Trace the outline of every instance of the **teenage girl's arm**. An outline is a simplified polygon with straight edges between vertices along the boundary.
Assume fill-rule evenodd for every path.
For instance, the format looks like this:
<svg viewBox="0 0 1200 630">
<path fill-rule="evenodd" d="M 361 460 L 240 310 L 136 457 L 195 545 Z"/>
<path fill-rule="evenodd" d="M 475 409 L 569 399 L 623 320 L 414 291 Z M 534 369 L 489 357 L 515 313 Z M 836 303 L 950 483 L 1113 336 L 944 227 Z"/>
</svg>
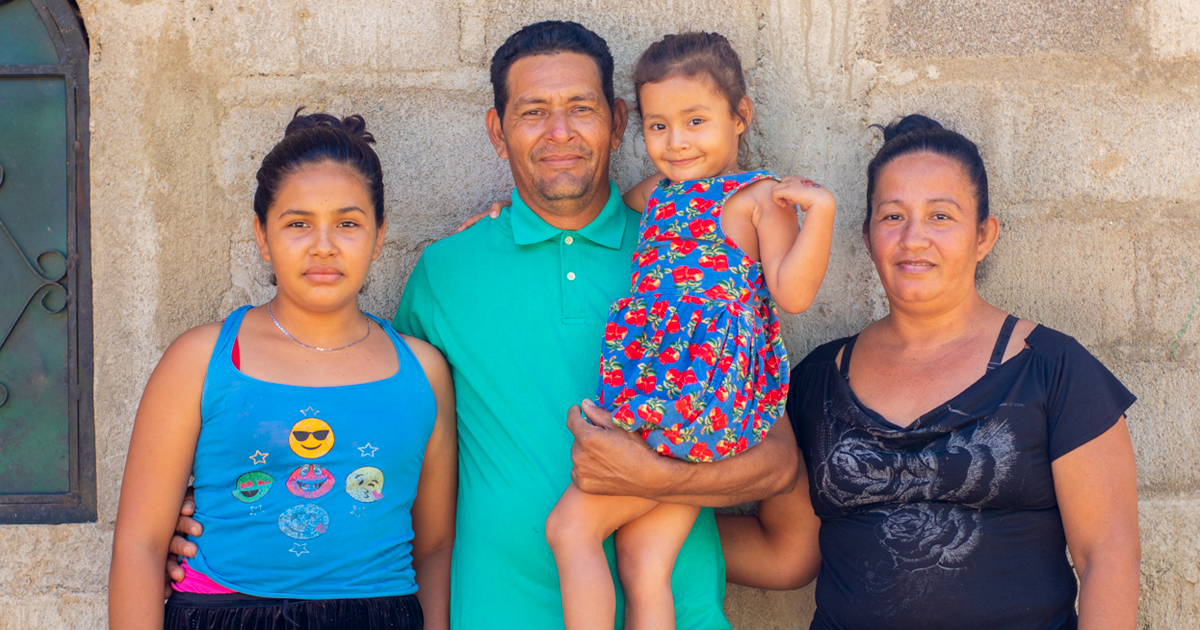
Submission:
<svg viewBox="0 0 1200 630">
<path fill-rule="evenodd" d="M 762 500 L 755 515 L 717 514 L 716 518 L 726 565 L 726 577 L 728 581 L 747 586 L 777 590 L 791 590 L 807 585 L 818 573 L 821 559 L 818 544 L 819 520 L 814 513 L 810 498 L 807 474 L 802 455 L 797 455 L 800 459 L 799 474 L 794 487 L 788 492 Z"/>
<path fill-rule="evenodd" d="M 419 589 L 417 595 L 423 610 L 426 630 L 449 630 L 449 620 L 451 554 L 454 540 L 458 473 L 456 422 L 453 382 L 447 363 L 439 352 L 427 343 L 405 335 L 405 340 L 418 359 L 433 389 L 437 403 L 437 415 L 434 429 L 427 444 L 412 513 L 414 535 L 412 557 Z"/>
<path fill-rule="evenodd" d="M 757 235 L 758 250 L 768 290 L 780 308 L 790 313 L 798 313 L 807 309 L 815 298 L 826 271 L 830 255 L 836 203 L 829 191 L 802 177 L 786 177 L 780 182 L 768 187 L 763 182 L 733 196 L 730 201 L 742 205 L 755 204 L 750 213 L 734 211 L 729 218 L 750 217 Z M 798 229 L 799 224 L 793 205 L 797 206 L 807 214 L 802 229 Z"/>
<path fill-rule="evenodd" d="M 136 416 L 122 483 L 114 537 L 109 582 L 109 624 L 114 630 L 161 629 L 163 625 L 163 564 L 191 471 L 201 423 L 200 408 L 202 386 L 210 357 L 220 330 L 220 323 L 198 327 L 184 333 L 171 344 L 153 372 L 145 388 Z"/>
</svg>

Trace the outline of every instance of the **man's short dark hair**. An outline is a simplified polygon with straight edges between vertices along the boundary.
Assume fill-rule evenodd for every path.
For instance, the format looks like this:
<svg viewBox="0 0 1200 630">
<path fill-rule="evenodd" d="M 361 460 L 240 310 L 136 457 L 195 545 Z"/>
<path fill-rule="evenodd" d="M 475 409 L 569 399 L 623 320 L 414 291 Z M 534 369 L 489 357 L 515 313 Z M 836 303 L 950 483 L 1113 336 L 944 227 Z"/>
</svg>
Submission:
<svg viewBox="0 0 1200 630">
<path fill-rule="evenodd" d="M 604 96 L 611 110 L 614 103 L 613 76 L 614 62 L 606 41 L 595 33 L 577 23 L 569 21 L 542 21 L 524 27 L 509 37 L 493 56 L 491 61 L 490 76 L 494 94 L 494 105 L 502 120 L 509 95 L 507 81 L 510 67 L 521 58 L 538 55 L 551 55 L 566 52 L 573 52 L 591 57 L 597 65 L 600 73 Z"/>
</svg>

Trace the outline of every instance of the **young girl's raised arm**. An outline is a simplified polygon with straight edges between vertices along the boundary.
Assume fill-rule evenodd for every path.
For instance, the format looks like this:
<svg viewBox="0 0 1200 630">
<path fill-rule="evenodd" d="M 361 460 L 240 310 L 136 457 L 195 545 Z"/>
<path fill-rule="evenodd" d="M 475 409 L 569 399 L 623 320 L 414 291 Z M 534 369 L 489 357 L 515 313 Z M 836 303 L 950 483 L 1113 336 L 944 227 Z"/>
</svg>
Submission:
<svg viewBox="0 0 1200 630">
<path fill-rule="evenodd" d="M 453 382 L 447 363 L 437 349 L 425 342 L 405 336 L 406 341 L 418 359 L 434 392 L 437 403 L 437 415 L 434 429 L 427 443 L 412 513 L 414 535 L 412 561 L 419 590 L 417 595 L 423 609 L 425 630 L 449 630 L 449 620 L 451 555 L 455 529 L 458 466 L 455 404 Z"/>
<path fill-rule="evenodd" d="M 815 298 L 826 272 L 830 255 L 836 203 L 829 191 L 802 177 L 786 177 L 766 194 L 766 188 L 758 189 L 756 199 L 757 207 L 753 215 L 759 243 L 759 253 L 768 290 L 780 308 L 790 313 L 798 313 L 807 309 Z M 806 214 L 803 228 L 798 231 L 798 221 L 793 205 L 799 206 Z"/>
<path fill-rule="evenodd" d="M 657 173 L 645 179 L 634 186 L 622 195 L 622 199 L 626 206 L 640 213 L 645 211 L 648 202 L 656 186 L 663 178 L 662 173 Z"/>
<path fill-rule="evenodd" d="M 191 471 L 201 423 L 201 394 L 208 363 L 220 330 L 220 323 L 198 327 L 186 332 L 173 342 L 155 368 L 144 391 L 137 413 L 125 467 L 115 528 L 109 583 L 109 624 L 114 630 L 161 629 L 163 625 L 164 576 L 162 567 Z"/>
</svg>

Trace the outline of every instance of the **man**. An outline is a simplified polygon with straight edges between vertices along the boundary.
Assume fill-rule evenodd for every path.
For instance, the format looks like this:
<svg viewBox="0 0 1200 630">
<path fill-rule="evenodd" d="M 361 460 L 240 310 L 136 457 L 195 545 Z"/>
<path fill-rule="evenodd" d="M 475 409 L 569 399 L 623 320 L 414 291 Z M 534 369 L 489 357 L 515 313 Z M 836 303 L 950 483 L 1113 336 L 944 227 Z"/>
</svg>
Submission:
<svg viewBox="0 0 1200 630">
<path fill-rule="evenodd" d="M 587 492 L 640 496 L 695 505 L 728 505 L 788 490 L 794 481 L 795 451 L 788 422 L 779 422 L 768 441 L 734 458 L 713 464 L 690 464 L 656 456 L 638 439 L 614 427 L 606 416 L 584 421 L 575 406 L 566 425 L 563 411 L 595 393 L 600 349 L 609 303 L 628 294 L 631 257 L 636 243 L 639 215 L 625 207 L 609 175 L 609 156 L 619 145 L 627 122 L 626 104 L 612 95 L 612 58 L 604 40 L 575 22 L 544 22 L 522 28 L 495 52 L 490 70 L 496 106 L 487 113 L 488 134 L 500 158 L 509 161 L 516 187 L 510 212 L 429 246 L 408 280 L 393 326 L 402 332 L 428 341 L 444 353 L 454 373 L 460 437 L 459 502 L 452 574 L 452 626 L 456 628 L 560 628 L 563 624 L 557 570 L 545 537 L 545 519 L 572 478 L 572 436 L 574 432 L 575 480 Z M 729 628 L 723 614 L 724 566 L 711 509 L 703 511 L 678 557 L 672 583 L 679 629 Z"/>
<path fill-rule="evenodd" d="M 596 394 L 600 350 L 609 303 L 627 294 L 640 215 L 624 206 L 617 188 L 609 179 L 609 157 L 620 144 L 627 121 L 626 103 L 613 97 L 611 55 L 603 38 L 573 22 L 542 22 L 520 29 L 495 52 L 490 70 L 496 106 L 487 112 L 487 130 L 499 157 L 509 161 L 515 184 L 510 211 L 427 247 L 408 281 L 392 326 L 401 332 L 428 341 L 445 355 L 454 376 L 459 440 L 459 496 L 452 566 L 451 626 L 457 630 L 563 628 L 558 574 L 544 531 L 546 517 L 572 479 L 586 492 L 637 496 L 700 506 L 733 505 L 790 490 L 796 479 L 796 451 L 789 421 L 778 421 L 764 442 L 733 458 L 714 463 L 692 464 L 657 456 L 639 439 L 615 427 L 605 414 L 596 412 L 585 422 L 576 404 Z M 679 630 L 722 630 L 730 627 L 723 614 L 724 564 L 712 510 L 703 510 L 679 554 L 671 581 Z M 178 537 L 172 541 L 172 554 L 193 555 L 193 545 Z M 199 535 L 199 525 L 184 516 L 179 531 Z M 617 628 L 624 625 L 618 600 Z M 606 550 L 614 565 L 611 540 Z"/>
</svg>

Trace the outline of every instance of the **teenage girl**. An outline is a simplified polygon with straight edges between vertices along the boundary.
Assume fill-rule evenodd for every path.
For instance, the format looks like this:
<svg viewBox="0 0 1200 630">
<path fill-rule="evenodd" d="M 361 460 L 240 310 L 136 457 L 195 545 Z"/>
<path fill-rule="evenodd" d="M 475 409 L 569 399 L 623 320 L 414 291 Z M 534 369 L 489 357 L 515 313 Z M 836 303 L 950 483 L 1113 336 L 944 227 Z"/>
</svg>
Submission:
<svg viewBox="0 0 1200 630">
<path fill-rule="evenodd" d="M 224 320 L 191 329 L 173 341 L 149 379 L 137 413 L 125 469 L 113 545 L 109 611 L 112 628 L 397 628 L 448 628 L 449 578 L 457 480 L 455 420 L 451 376 L 441 354 L 423 342 L 396 334 L 388 324 L 359 310 L 357 296 L 385 238 L 381 166 L 362 118 L 315 114 L 293 117 L 281 142 L 264 158 L 257 175 L 254 232 L 262 257 L 272 264 L 278 292 L 265 306 L 239 308 Z M 196 518 L 206 528 L 198 551 L 163 609 L 162 565 L 190 475 L 194 475 Z"/>
<path fill-rule="evenodd" d="M 716 461 L 754 447 L 783 412 L 789 370 L 775 305 L 795 314 L 808 308 L 823 280 L 830 252 L 836 201 L 828 191 L 805 178 L 783 178 L 765 171 L 741 171 L 737 160 L 752 113 L 738 56 L 723 36 L 707 32 L 670 35 L 649 47 L 636 64 L 634 80 L 647 151 L 659 174 L 640 183 L 623 196 L 628 207 L 644 208 L 629 297 L 613 302 L 603 345 L 598 405 L 611 411 L 616 424 L 640 435 L 661 455 L 698 462 Z M 612 630 L 616 596 L 601 542 L 616 531 L 617 565 L 626 600 L 626 625 L 633 630 L 675 628 L 670 582 L 674 561 L 699 511 L 696 507 L 660 503 L 639 497 L 588 495 L 572 483 L 547 519 L 547 536 L 559 568 L 567 630 Z M 808 214 L 801 231 L 793 203 Z"/>
</svg>

